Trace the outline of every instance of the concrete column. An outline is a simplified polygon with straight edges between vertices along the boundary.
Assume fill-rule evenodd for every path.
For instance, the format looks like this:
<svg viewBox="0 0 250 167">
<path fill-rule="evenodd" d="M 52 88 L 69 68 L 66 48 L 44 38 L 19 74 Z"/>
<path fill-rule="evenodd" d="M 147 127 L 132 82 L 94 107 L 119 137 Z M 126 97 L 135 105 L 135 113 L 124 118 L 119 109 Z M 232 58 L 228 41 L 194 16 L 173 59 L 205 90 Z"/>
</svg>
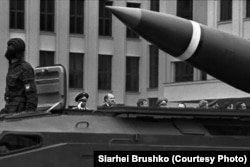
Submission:
<svg viewBox="0 0 250 167">
<path fill-rule="evenodd" d="M 67 76 L 67 93 L 68 91 L 68 86 L 69 80 L 68 82 L 69 76 L 69 11 L 70 3 L 71 2 L 63 0 L 65 1 L 56 1 L 56 21 L 55 19 L 56 41 L 55 64 L 61 64 L 65 67 Z M 69 100 L 67 97 L 67 101 L 66 105 L 67 105 Z"/>
<path fill-rule="evenodd" d="M 209 0 L 206 2 L 208 3 L 207 8 L 207 24 L 210 28 L 211 27 L 217 28 L 217 24 L 219 17 L 219 15 L 217 11 L 218 11 L 218 7 L 219 1 Z"/>
<path fill-rule="evenodd" d="M 98 80 L 98 34 L 99 8 L 99 1 L 93 0 L 95 1 L 85 1 L 85 15 L 86 13 L 85 20 L 86 18 L 85 25 L 85 40 L 86 46 L 85 50 L 86 50 L 84 57 L 84 85 L 85 91 L 87 91 L 90 95 L 90 97 L 88 101 L 88 107 L 91 108 L 96 109 L 98 100 L 98 86 L 97 88 Z"/>
<path fill-rule="evenodd" d="M 171 63 L 172 57 L 166 53 L 160 50 L 159 51 L 159 73 L 158 90 L 158 98 L 162 98 L 164 97 L 168 98 L 168 92 L 164 92 L 164 83 L 169 82 L 170 82 L 171 76 Z M 177 1 L 169 1 L 161 0 L 160 3 L 160 12 L 176 15 L 176 11 Z M 171 100 L 170 98 L 169 100 Z"/>
<path fill-rule="evenodd" d="M 39 59 L 40 33 L 40 26 L 39 28 L 40 22 L 40 13 L 37 11 L 40 11 L 40 0 L 28 0 L 27 2 L 26 0 L 26 5 L 25 10 L 26 8 L 25 19 L 25 31 L 28 32 L 25 37 L 26 43 L 26 59 L 33 67 L 34 68 L 39 65 Z"/>
<path fill-rule="evenodd" d="M 234 0 L 232 3 L 233 8 L 232 13 L 232 32 L 234 35 L 241 36 L 242 38 L 243 34 L 243 10 L 244 12 L 243 7 L 243 1 L 241 0 Z"/>
<path fill-rule="evenodd" d="M 116 98 L 116 102 L 119 103 L 126 104 L 125 98 L 126 74 L 126 28 L 124 24 L 119 20 L 116 17 L 112 16 L 113 26 L 112 26 L 114 42 L 114 54 L 112 60 L 112 89 L 114 94 Z M 114 7 L 115 6 L 126 6 L 126 2 L 122 1 L 115 1 Z"/>
<path fill-rule="evenodd" d="M 1 69 L 0 74 L 0 82 L 1 86 L 0 87 L 0 109 L 4 107 L 5 103 L 4 98 L 5 86 L 6 84 L 5 79 L 8 69 L 8 62 L 4 56 L 7 46 L 7 42 L 9 39 L 9 1 L 2 1 L 4 0 L 0 1 L 0 31 L 0 53 L 0 65 Z"/>
<path fill-rule="evenodd" d="M 208 5 L 208 1 L 206 1 L 194 0 L 193 3 L 193 20 L 206 25 L 207 23 L 207 16 L 208 18 L 207 13 Z"/>
<path fill-rule="evenodd" d="M 66 69 L 68 73 L 69 66 L 68 68 L 69 62 L 69 5 L 70 7 L 69 1 L 55 1 L 57 2 L 56 6 L 56 22 L 55 26 L 56 30 L 56 63 L 63 64 Z"/>
<path fill-rule="evenodd" d="M 140 93 L 140 97 L 143 98 L 147 98 L 147 93 L 149 86 L 149 74 L 150 76 L 149 67 L 149 49 L 150 43 L 148 41 L 144 40 L 143 39 L 141 43 L 142 47 L 141 45 L 140 66 L 140 73 L 139 71 L 140 76 L 139 83 Z M 141 8 L 146 9 L 150 9 L 150 1 L 142 1 Z M 141 36 L 140 38 L 142 39 Z"/>
</svg>

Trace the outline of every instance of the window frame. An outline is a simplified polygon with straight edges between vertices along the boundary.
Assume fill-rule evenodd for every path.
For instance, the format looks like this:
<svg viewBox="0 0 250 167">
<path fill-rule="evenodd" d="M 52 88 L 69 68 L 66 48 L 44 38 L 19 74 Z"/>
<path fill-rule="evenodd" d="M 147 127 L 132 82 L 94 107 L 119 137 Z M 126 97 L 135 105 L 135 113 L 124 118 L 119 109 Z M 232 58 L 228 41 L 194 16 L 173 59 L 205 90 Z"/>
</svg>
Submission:
<svg viewBox="0 0 250 167">
<path fill-rule="evenodd" d="M 160 10 L 160 0 L 150 0 L 150 10 L 153 11 L 159 12 Z"/>
<path fill-rule="evenodd" d="M 39 66 L 42 67 L 47 66 L 51 66 L 55 64 L 55 51 L 40 50 L 39 55 Z M 54 61 L 51 63 L 50 64 L 50 59 L 51 61 L 50 57 L 53 56 L 52 60 Z M 42 58 L 43 60 L 43 55 L 44 56 L 45 56 L 43 61 Z M 46 63 L 49 62 L 48 64 Z"/>
<path fill-rule="evenodd" d="M 175 83 L 188 82 L 193 82 L 194 80 L 194 67 L 191 65 L 185 62 L 179 61 L 175 62 L 174 63 L 174 81 Z M 189 69 L 188 70 L 189 70 L 191 71 L 189 72 L 187 70 L 187 69 L 187 68 L 191 68 Z M 179 70 L 178 66 L 181 67 Z M 184 72 L 186 71 L 187 71 L 188 72 Z"/>
<path fill-rule="evenodd" d="M 159 78 L 159 50 L 157 46 L 155 45 L 149 45 L 149 88 L 158 88 Z"/>
<path fill-rule="evenodd" d="M 85 0 L 70 0 L 70 19 L 69 28 L 70 34 L 84 34 L 84 12 Z M 80 13 L 78 13 L 79 11 L 80 9 Z"/>
<path fill-rule="evenodd" d="M 9 3 L 9 28 L 12 29 L 17 29 L 24 30 L 25 28 L 25 0 L 10 0 Z M 13 10 L 12 8 L 12 4 L 14 8 Z M 21 9 L 17 9 L 19 8 L 21 7 Z M 17 16 L 21 16 L 21 18 L 19 17 Z M 19 4 L 21 3 L 22 5 Z"/>
<path fill-rule="evenodd" d="M 220 22 L 228 21 L 232 21 L 232 9 L 233 11 L 232 5 L 233 1 L 231 0 L 220 0 L 220 19 L 219 17 Z"/>
<path fill-rule="evenodd" d="M 55 32 L 55 0 L 40 0 L 40 31 Z M 52 5 L 53 3 L 53 6 L 51 7 L 49 6 L 50 2 L 49 4 L 50 1 Z M 43 10 L 43 6 L 42 4 L 44 1 L 44 12 Z M 47 21 L 49 20 L 50 17 L 51 19 L 51 21 Z M 50 9 L 53 11 L 48 11 Z M 44 20 L 43 18 L 44 16 Z M 51 26 L 50 24 L 51 22 Z"/>
<path fill-rule="evenodd" d="M 99 23 L 98 32 L 99 36 L 110 36 L 111 38 L 112 34 L 112 16 L 111 12 L 107 9 L 106 10 L 105 6 L 111 6 L 113 5 L 113 1 L 109 0 L 99 0 Z"/>
<path fill-rule="evenodd" d="M 112 88 L 112 55 L 99 54 L 98 57 L 98 90 L 111 90 Z M 108 70 L 103 70 L 103 68 L 101 67 L 103 67 Z M 103 80 L 104 77 L 104 82 L 102 82 Z"/>
<path fill-rule="evenodd" d="M 130 56 L 126 56 L 126 81 L 125 88 L 126 92 L 139 92 L 139 74 L 140 76 L 139 72 L 140 58 L 138 57 Z M 131 64 L 132 63 L 134 64 Z"/>
<path fill-rule="evenodd" d="M 180 17 L 191 20 L 193 19 L 193 0 L 177 0 L 177 14 L 175 14 L 179 17 Z"/>
<path fill-rule="evenodd" d="M 83 89 L 84 87 L 84 57 L 85 57 L 84 53 L 82 53 L 70 52 L 69 55 L 69 86 L 70 89 Z M 71 64 L 75 62 L 82 62 L 81 63 L 79 69 L 77 69 L 77 67 L 74 63 L 73 65 Z M 73 60 L 74 62 L 72 62 L 72 58 L 73 56 L 77 56 L 82 57 L 81 60 L 77 60 L 77 58 L 76 58 Z M 77 78 L 77 82 L 75 84 L 74 82 L 75 80 L 71 78 Z M 73 74 L 75 75 L 72 75 Z"/>
<path fill-rule="evenodd" d="M 250 18 L 250 0 L 246 0 L 246 16 L 244 17 L 249 18 Z"/>
<path fill-rule="evenodd" d="M 126 37 L 129 38 L 135 39 L 139 39 L 139 35 L 131 29 L 127 27 L 126 30 Z M 141 6 L 141 4 L 136 2 L 127 2 L 127 6 L 126 4 L 127 7 L 136 8 L 140 8 Z"/>
<path fill-rule="evenodd" d="M 156 104 L 158 100 L 158 97 L 151 97 L 149 98 L 148 99 L 149 107 L 156 107 Z"/>
</svg>

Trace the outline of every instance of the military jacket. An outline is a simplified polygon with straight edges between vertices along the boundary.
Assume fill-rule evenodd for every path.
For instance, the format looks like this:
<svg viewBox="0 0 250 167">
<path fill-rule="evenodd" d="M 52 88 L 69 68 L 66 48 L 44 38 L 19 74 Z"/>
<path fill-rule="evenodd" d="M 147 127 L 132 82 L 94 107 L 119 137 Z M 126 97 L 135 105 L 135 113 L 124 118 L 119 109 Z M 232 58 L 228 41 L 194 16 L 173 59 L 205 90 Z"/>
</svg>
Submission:
<svg viewBox="0 0 250 167">
<path fill-rule="evenodd" d="M 37 107 L 38 100 L 37 95 L 37 88 L 36 90 L 34 71 L 31 65 L 27 62 L 23 60 L 18 60 L 17 62 L 11 63 L 9 65 L 8 74 L 7 72 L 6 81 L 6 85 L 5 96 L 6 104 L 5 109 L 9 112 L 20 112 L 25 110 L 28 111 L 35 111 Z"/>
</svg>

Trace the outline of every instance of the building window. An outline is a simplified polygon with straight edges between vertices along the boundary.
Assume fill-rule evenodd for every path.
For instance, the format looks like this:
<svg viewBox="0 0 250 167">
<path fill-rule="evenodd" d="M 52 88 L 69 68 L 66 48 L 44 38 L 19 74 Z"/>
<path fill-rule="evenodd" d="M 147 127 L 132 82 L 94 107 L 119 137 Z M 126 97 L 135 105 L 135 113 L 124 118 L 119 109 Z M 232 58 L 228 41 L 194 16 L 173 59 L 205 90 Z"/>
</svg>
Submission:
<svg viewBox="0 0 250 167">
<path fill-rule="evenodd" d="M 221 0 L 220 3 L 220 21 L 227 21 L 232 20 L 232 0 Z"/>
<path fill-rule="evenodd" d="M 150 0 L 150 10 L 154 11 L 159 12 L 159 8 L 160 4 L 159 6 L 159 0 Z"/>
<path fill-rule="evenodd" d="M 110 11 L 105 8 L 105 6 L 112 6 L 113 2 L 109 0 L 100 0 L 99 3 L 99 35 L 102 36 L 112 36 L 112 15 Z"/>
<path fill-rule="evenodd" d="M 149 48 L 149 55 L 150 53 L 149 58 L 150 68 L 149 87 L 152 88 L 157 88 L 158 86 L 158 68 L 159 62 L 158 64 L 159 60 L 159 51 L 158 47 L 157 47 L 154 45 L 150 45 Z"/>
<path fill-rule="evenodd" d="M 193 0 L 177 0 L 177 16 L 188 19 L 192 20 L 193 18 Z"/>
<path fill-rule="evenodd" d="M 54 32 L 54 25 L 55 5 L 55 1 L 53 0 L 40 0 L 40 30 L 43 31 L 49 31 Z"/>
<path fill-rule="evenodd" d="M 99 55 L 98 62 L 98 89 L 103 90 L 111 90 L 111 78 L 112 62 L 112 56 L 110 55 Z"/>
<path fill-rule="evenodd" d="M 192 65 L 191 67 L 191 65 L 184 62 L 175 62 L 175 82 L 182 82 L 193 81 L 193 69 L 194 69 Z"/>
<path fill-rule="evenodd" d="M 81 53 L 70 53 L 69 68 L 69 88 L 83 88 L 83 61 L 84 55 Z"/>
<path fill-rule="evenodd" d="M 70 33 L 75 34 L 83 34 L 84 26 L 84 0 L 70 0 Z"/>
<path fill-rule="evenodd" d="M 203 80 L 207 80 L 207 73 L 203 71 L 200 71 L 200 80 L 205 81 Z"/>
<path fill-rule="evenodd" d="M 250 0 L 246 0 L 246 18 L 249 18 L 250 16 Z"/>
<path fill-rule="evenodd" d="M 43 66 L 42 67 L 46 66 L 50 66 L 54 65 L 54 51 L 40 51 L 40 55 L 39 66 Z"/>
<path fill-rule="evenodd" d="M 149 106 L 150 107 L 156 107 L 156 105 L 158 98 L 148 98 Z"/>
<path fill-rule="evenodd" d="M 127 28 L 126 34 L 127 38 L 139 38 L 139 37 L 134 31 L 129 28 Z M 136 8 L 140 8 L 140 4 L 139 3 L 135 3 L 129 2 L 127 3 L 127 7 Z"/>
<path fill-rule="evenodd" d="M 10 10 L 9 26 L 12 29 L 24 29 L 24 12 L 25 14 L 24 8 L 25 10 L 24 5 L 24 0 L 12 0 L 8 1 L 10 2 L 10 8 L 9 12 Z"/>
<path fill-rule="evenodd" d="M 138 92 L 139 90 L 139 58 L 137 57 L 126 57 L 126 91 Z"/>
</svg>

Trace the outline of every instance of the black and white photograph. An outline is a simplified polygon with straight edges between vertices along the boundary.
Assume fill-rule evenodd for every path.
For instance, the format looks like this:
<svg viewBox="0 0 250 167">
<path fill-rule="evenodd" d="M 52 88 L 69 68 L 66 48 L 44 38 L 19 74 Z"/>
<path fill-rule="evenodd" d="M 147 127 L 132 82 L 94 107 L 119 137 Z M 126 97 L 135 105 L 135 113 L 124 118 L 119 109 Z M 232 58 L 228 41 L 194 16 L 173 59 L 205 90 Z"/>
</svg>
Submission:
<svg viewBox="0 0 250 167">
<path fill-rule="evenodd" d="M 29 167 L 100 167 L 193 166 L 248 166 L 250 158 L 250 18 L 250 0 L 0 0 L 0 167 L 24 166 Z"/>
</svg>

